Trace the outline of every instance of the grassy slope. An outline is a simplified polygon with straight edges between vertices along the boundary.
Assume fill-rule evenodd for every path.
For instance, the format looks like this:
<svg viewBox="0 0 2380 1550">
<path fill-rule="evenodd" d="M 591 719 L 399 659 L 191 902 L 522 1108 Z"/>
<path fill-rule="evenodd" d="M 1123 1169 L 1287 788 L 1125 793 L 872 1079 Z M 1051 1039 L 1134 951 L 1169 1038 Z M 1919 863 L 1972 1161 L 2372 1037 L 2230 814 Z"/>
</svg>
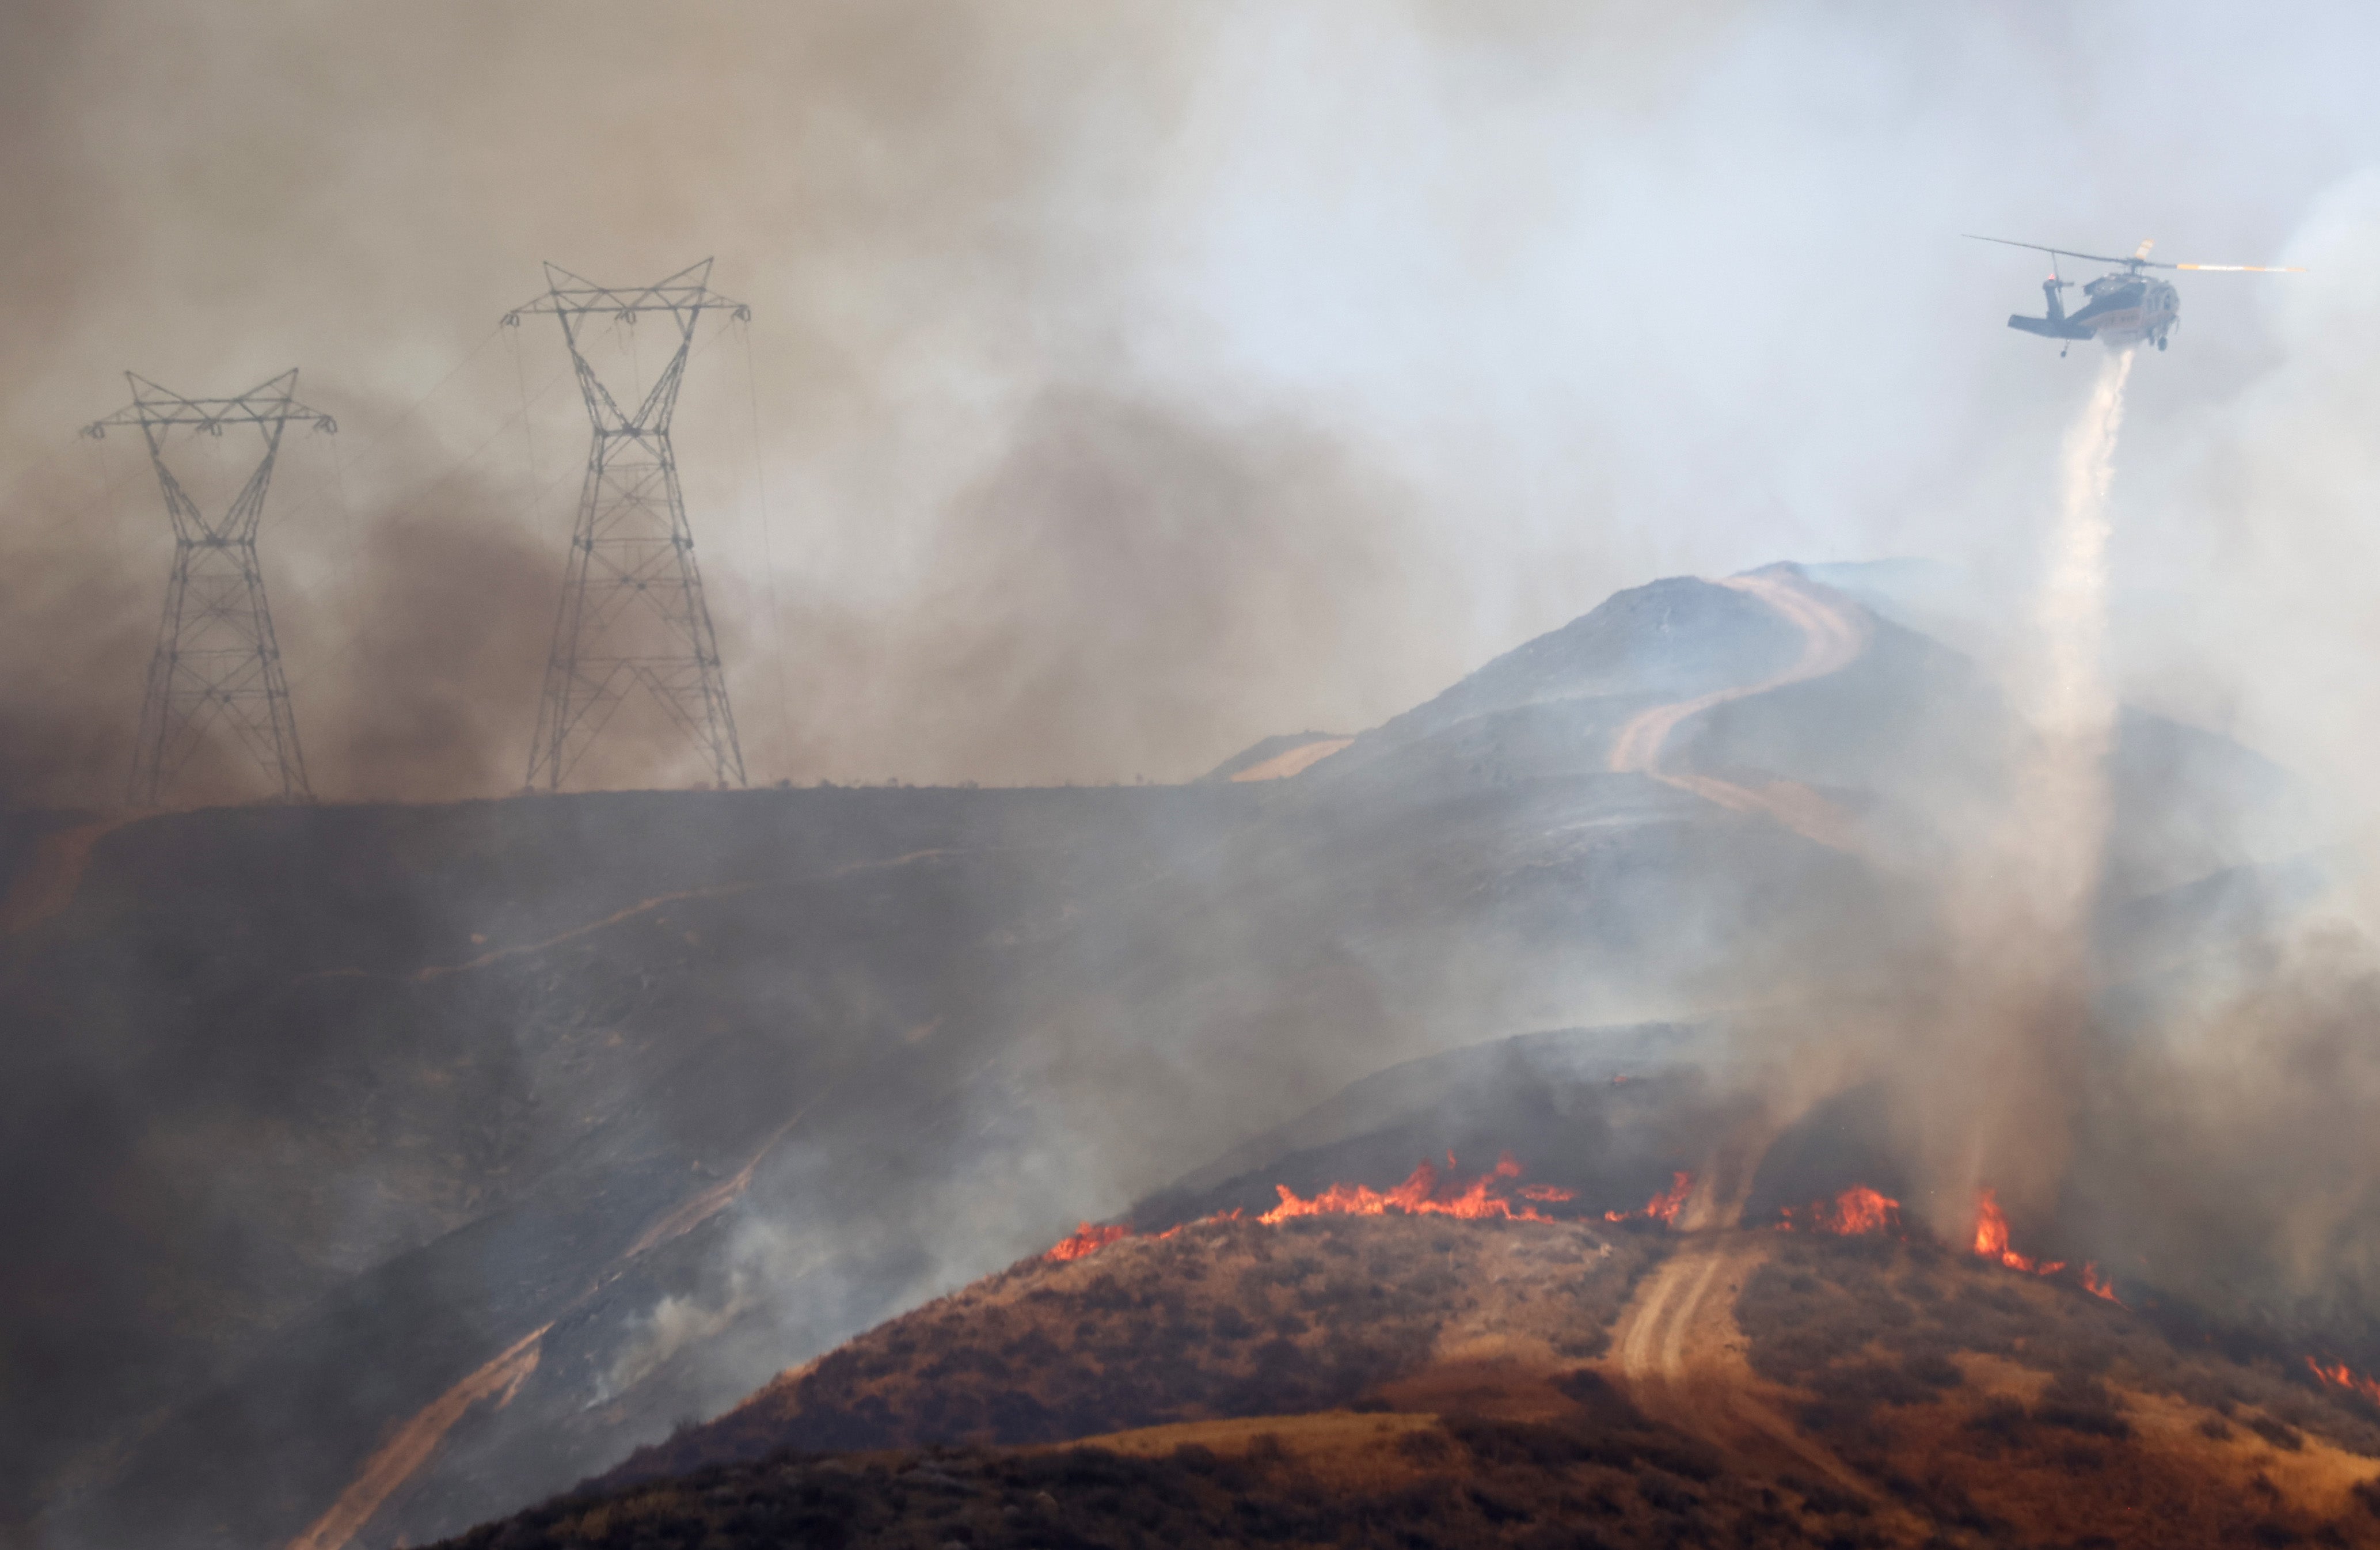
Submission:
<svg viewBox="0 0 2380 1550">
<path fill-rule="evenodd" d="M 1796 1421 L 1893 1498 L 1958 1534 L 1954 1543 L 2186 1546 L 2379 1543 L 2380 1418 L 2363 1404 L 2324 1394 L 2279 1363 L 2244 1363 L 2169 1342 L 2149 1319 L 2072 1290 L 1920 1242 L 1780 1238 L 1772 1260 L 1745 1281 L 1736 1310 L 1755 1373 L 1797 1396 Z"/>
<path fill-rule="evenodd" d="M 1609 1325 L 1663 1240 L 1579 1227 L 1387 1218 L 1207 1223 L 1166 1239 L 1133 1239 L 1071 1264 L 1030 1261 L 891 1324 L 769 1386 L 732 1415 L 646 1452 L 604 1482 L 454 1543 L 476 1550 L 739 1546 L 1537 1545 L 2137 1546 L 2380 1544 L 2380 1415 L 2298 1382 L 2284 1369 L 2178 1347 L 2135 1312 L 1928 1244 L 1759 1234 L 1768 1260 L 1743 1280 L 1734 1312 L 1755 1386 L 1867 1487 L 1851 1491 L 1647 1419 L 1606 1375 Z"/>
<path fill-rule="evenodd" d="M 610 1478 L 620 1482 L 760 1456 L 778 1448 L 881 1448 L 957 1439 L 992 1444 L 1042 1443 L 1178 1422 L 1322 1410 L 1433 1372 L 1491 1371 L 1491 1386 L 1510 1387 L 1508 1370 L 1552 1371 L 1598 1355 L 1632 1280 L 1654 1251 L 1646 1239 L 1602 1235 L 1577 1225 L 1341 1216 L 1300 1219 L 1275 1227 L 1230 1219 L 1196 1224 L 1169 1238 L 1128 1239 L 1073 1263 L 1029 1260 L 890 1323 L 771 1384 L 728 1415 L 634 1456 Z"/>
</svg>

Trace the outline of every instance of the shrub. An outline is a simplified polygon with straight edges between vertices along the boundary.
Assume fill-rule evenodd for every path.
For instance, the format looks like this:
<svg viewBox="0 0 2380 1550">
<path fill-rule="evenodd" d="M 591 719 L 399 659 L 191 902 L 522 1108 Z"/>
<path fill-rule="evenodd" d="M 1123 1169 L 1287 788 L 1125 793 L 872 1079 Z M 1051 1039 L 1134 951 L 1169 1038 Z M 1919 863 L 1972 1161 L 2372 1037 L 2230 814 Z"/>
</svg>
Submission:
<svg viewBox="0 0 2380 1550">
<path fill-rule="evenodd" d="M 2285 1423 L 2266 1416 L 2256 1416 L 2246 1421 L 2249 1430 L 2277 1448 L 2291 1452 L 2299 1451 L 2304 1446 L 2301 1433 Z"/>
</svg>

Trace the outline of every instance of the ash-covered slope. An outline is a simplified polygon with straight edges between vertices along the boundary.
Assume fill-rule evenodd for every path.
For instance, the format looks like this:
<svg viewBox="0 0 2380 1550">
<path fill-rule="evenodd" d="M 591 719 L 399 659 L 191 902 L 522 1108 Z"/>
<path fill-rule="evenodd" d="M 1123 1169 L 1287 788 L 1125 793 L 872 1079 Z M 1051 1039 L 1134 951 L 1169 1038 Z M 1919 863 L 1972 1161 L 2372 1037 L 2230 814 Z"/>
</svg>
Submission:
<svg viewBox="0 0 2380 1550">
<path fill-rule="evenodd" d="M 1645 712 L 1777 677 L 1803 648 L 1791 627 L 1741 589 L 1678 580 L 1627 592 L 1287 780 L 1164 789 L 771 791 L 560 797 L 421 809 L 226 810 L 152 818 L 105 833 L 55 910 L 20 909 L 0 951 L 0 1159 L 31 1189 L 6 1194 L 0 1519 L 67 1544 L 416 1543 L 568 1483 L 858 1330 L 1132 1202 L 1390 1065 L 1508 1033 L 1860 982 L 1888 961 L 1916 918 L 1892 873 L 1755 811 L 1735 811 L 1615 761 L 1615 738 Z M 1966 664 L 1918 636 L 1867 619 L 1865 652 L 1838 673 L 1711 705 L 1670 733 L 1669 765 L 1797 783 L 1889 839 L 1940 821 L 1935 782 L 1967 770 L 1994 712 Z M 2136 760 L 2119 805 L 2129 833 L 2192 836 L 2187 873 L 2238 860 L 2241 788 L 2192 773 L 2248 757 L 2216 743 L 2218 757 L 2180 771 Z M 390 1460 L 391 1438 L 429 1436 L 410 1467 Z"/>
</svg>

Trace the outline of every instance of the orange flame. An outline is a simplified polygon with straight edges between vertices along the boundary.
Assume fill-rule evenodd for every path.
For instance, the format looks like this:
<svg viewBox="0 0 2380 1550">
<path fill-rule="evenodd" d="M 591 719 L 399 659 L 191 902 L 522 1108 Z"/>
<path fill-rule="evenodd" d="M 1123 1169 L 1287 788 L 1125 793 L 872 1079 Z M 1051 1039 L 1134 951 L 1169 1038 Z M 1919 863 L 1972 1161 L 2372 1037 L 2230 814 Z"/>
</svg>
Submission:
<svg viewBox="0 0 2380 1550">
<path fill-rule="evenodd" d="M 1865 1185 L 1855 1185 L 1840 1193 L 1833 1202 L 1820 1202 L 1805 1209 L 1806 1214 L 1787 1207 L 1785 1227 L 1843 1236 L 1855 1236 L 1900 1229 L 1900 1202 Z"/>
<path fill-rule="evenodd" d="M 1900 1202 L 1862 1184 L 1844 1191 L 1835 1202 L 1833 1224 L 1830 1230 L 1842 1235 L 1853 1235 L 1882 1231 L 1898 1226 Z"/>
<path fill-rule="evenodd" d="M 1051 1262 L 1063 1263 L 1080 1259 L 1131 1235 L 1131 1228 L 1123 1225 L 1107 1226 L 1083 1222 L 1075 1232 L 1049 1250 L 1044 1257 Z"/>
<path fill-rule="evenodd" d="M 2097 1275 L 2095 1262 L 2086 1262 L 2082 1274 L 2082 1280 L 2085 1289 L 2094 1295 L 2120 1306 L 2125 1306 L 2114 1291 L 2111 1282 L 2100 1279 Z"/>
<path fill-rule="evenodd" d="M 1281 1203 L 1257 1219 L 1270 1226 L 1295 1217 L 1332 1214 L 1437 1214 L 1473 1219 L 1491 1218 L 1549 1222 L 1557 1219 L 1539 1213 L 1533 1204 L 1516 1204 L 1500 1189 L 1508 1181 L 1519 1178 L 1524 1169 L 1509 1152 L 1501 1154 L 1496 1166 L 1453 1194 L 1441 1191 L 1439 1169 L 1425 1159 L 1402 1183 L 1385 1192 L 1356 1184 L 1334 1184 L 1311 1199 L 1299 1198 L 1287 1185 L 1275 1185 Z M 1135 1234 L 1129 1226 L 1084 1224 L 1042 1256 L 1055 1263 L 1080 1260 Z M 1555 1203 L 1574 1200 L 1575 1191 L 1548 1184 L 1519 1185 L 1515 1192 L 1526 1202 Z M 1204 1220 L 1236 1220 L 1243 1213 L 1236 1208 Z M 1155 1236 L 1161 1239 L 1182 1231 L 1185 1222 Z M 1453 1153 L 1448 1153 L 1449 1172 L 1455 1166 Z M 1680 1175 L 1680 1201 L 1687 1176 Z M 1667 1214 L 1675 1214 L 1676 1202 L 1670 1202 Z M 1656 1197 L 1656 1208 L 1667 1197 Z"/>
<path fill-rule="evenodd" d="M 1229 1211 L 1200 1219 L 1205 1222 L 1222 1222 L 1238 1220 L 1243 1214 L 1242 1209 L 1235 1207 Z M 1177 1224 L 1154 1236 L 1160 1241 L 1171 1239 L 1194 1224 L 1185 1222 Z"/>
<path fill-rule="evenodd" d="M 1973 1251 L 1977 1255 L 1997 1260 L 2008 1267 L 2029 1274 L 2050 1275 L 2066 1268 L 2066 1262 L 2036 1262 L 2010 1249 L 2008 1226 L 1991 1188 L 1981 1188 L 1978 1194 Z"/>
<path fill-rule="evenodd" d="M 2009 1235 L 2005 1216 L 1997 1203 L 1995 1191 L 1987 1187 L 1979 1190 L 1973 1244 L 1974 1254 L 2012 1263 L 2008 1248 Z M 2030 1268 L 2029 1264 L 2019 1264 L 2018 1268 Z"/>
<path fill-rule="evenodd" d="M 2305 1359 L 2308 1366 L 2325 1385 L 2343 1388 L 2380 1404 L 2380 1382 L 2371 1377 L 2355 1373 L 2343 1362 L 2325 1366 L 2310 1356 Z"/>
<path fill-rule="evenodd" d="M 1517 1178 L 1524 1170 L 1509 1153 L 1505 1153 L 1494 1169 L 1454 1194 L 1441 1194 L 1439 1169 L 1425 1159 L 1402 1184 L 1383 1192 L 1360 1184 L 1335 1184 L 1309 1199 L 1300 1197 L 1286 1185 L 1275 1185 L 1281 1202 L 1257 1219 L 1269 1226 L 1293 1218 L 1328 1214 L 1378 1215 L 1394 1212 L 1414 1214 L 1441 1214 L 1469 1219 L 1553 1220 L 1526 1204 L 1517 1206 L 1505 1195 L 1489 1191 L 1500 1181 Z M 1523 1187 L 1524 1198 L 1545 1201 L 1572 1198 L 1569 1191 L 1530 1192 L 1545 1187 Z"/>
<path fill-rule="evenodd" d="M 1638 1217 L 1672 1224 L 1690 1193 L 1694 1180 L 1690 1172 L 1674 1172 L 1671 1188 L 1653 1196 L 1640 1212 L 1621 1212 L 1608 1211 L 1604 1214 L 1606 1221 L 1620 1222 Z"/>
</svg>

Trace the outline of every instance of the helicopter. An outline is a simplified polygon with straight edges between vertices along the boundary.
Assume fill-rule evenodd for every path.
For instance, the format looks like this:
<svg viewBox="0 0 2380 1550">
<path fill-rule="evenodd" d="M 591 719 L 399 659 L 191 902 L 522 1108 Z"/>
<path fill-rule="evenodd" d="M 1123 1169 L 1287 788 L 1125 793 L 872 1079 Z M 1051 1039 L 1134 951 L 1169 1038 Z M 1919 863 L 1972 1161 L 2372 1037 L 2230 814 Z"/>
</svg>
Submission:
<svg viewBox="0 0 2380 1550">
<path fill-rule="evenodd" d="M 2052 275 L 2043 282 L 2047 316 L 2037 318 L 2019 314 L 2009 317 L 2010 328 L 2069 342 L 2096 337 L 2111 348 L 2152 343 L 2162 351 L 2178 323 L 2179 295 L 2174 285 L 2143 272 L 2150 269 L 2255 273 L 2306 273 L 2301 267 L 2158 262 L 2149 259 L 2155 239 L 2143 239 L 2131 257 L 2098 255 L 1966 233 L 1971 238 L 2046 251 L 2053 259 Z M 2064 280 L 2057 264 L 2060 256 L 2120 267 L 2082 284 L 2086 305 L 2071 315 L 2066 313 L 2060 293 L 2077 283 Z"/>
</svg>

